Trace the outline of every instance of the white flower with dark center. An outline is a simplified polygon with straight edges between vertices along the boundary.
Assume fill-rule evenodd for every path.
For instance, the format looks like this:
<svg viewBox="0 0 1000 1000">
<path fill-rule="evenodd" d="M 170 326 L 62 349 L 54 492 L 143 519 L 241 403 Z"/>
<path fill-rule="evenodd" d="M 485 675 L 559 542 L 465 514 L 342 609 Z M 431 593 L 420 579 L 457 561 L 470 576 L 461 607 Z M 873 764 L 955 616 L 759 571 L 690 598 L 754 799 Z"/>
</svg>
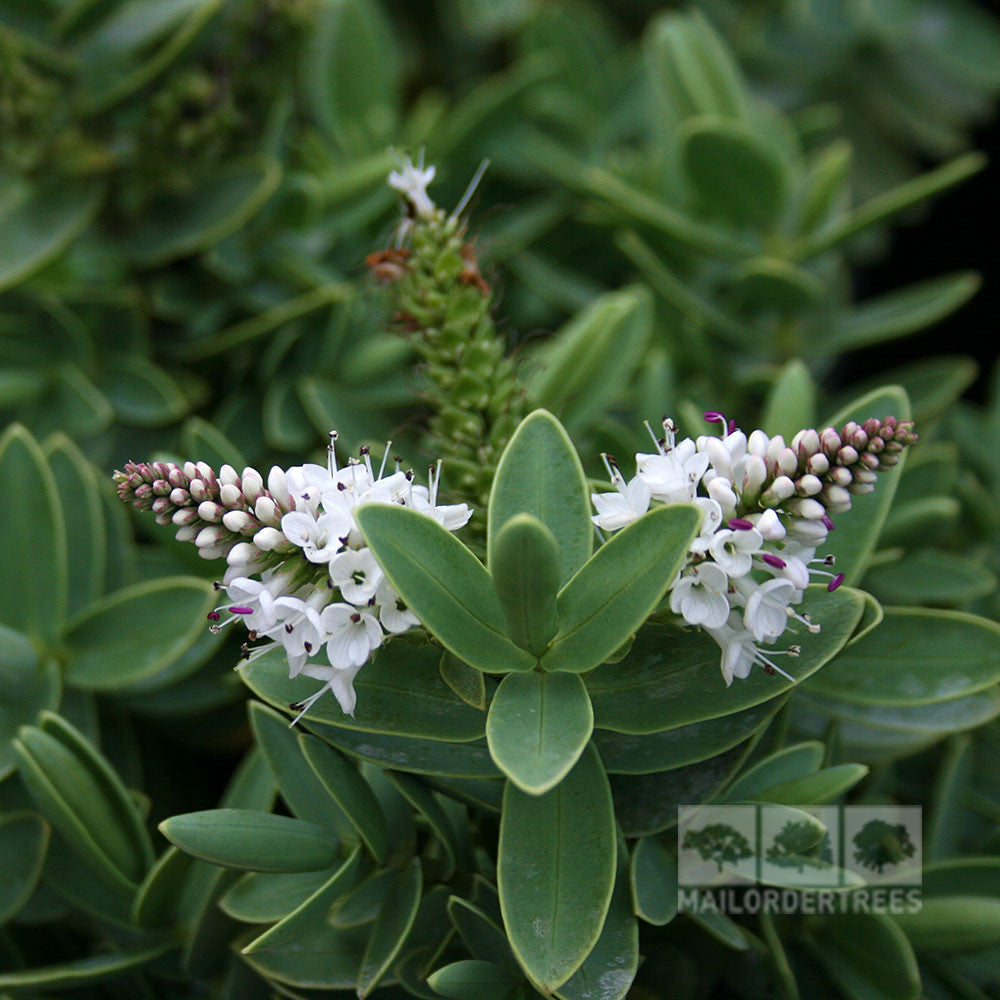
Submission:
<svg viewBox="0 0 1000 1000">
<path fill-rule="evenodd" d="M 636 454 L 636 461 L 639 478 L 645 483 L 654 499 L 667 503 L 690 502 L 695 498 L 698 482 L 705 473 L 709 463 L 708 455 L 697 453 L 694 442 L 686 438 L 670 450 L 654 454 Z"/>
<path fill-rule="evenodd" d="M 345 600 L 357 605 L 365 605 L 373 598 L 379 585 L 384 578 L 384 573 L 368 548 L 348 549 L 335 556 L 330 563 L 329 571 L 332 582 L 339 589 Z"/>
<path fill-rule="evenodd" d="M 696 497 L 694 503 L 703 511 L 703 516 L 700 531 L 691 544 L 690 551 L 694 554 L 700 554 L 707 551 L 715 533 L 721 526 L 723 519 L 722 509 L 716 501 L 705 497 Z"/>
<path fill-rule="evenodd" d="M 758 642 L 774 642 L 784 631 L 788 622 L 787 609 L 796 592 L 794 582 L 783 578 L 772 578 L 760 584 L 754 585 L 744 593 L 745 603 L 743 618 L 745 625 L 754 636 Z"/>
<path fill-rule="evenodd" d="M 752 526 L 735 530 L 728 528 L 717 530 L 709 545 L 709 551 L 712 557 L 730 578 L 743 576 L 750 571 L 753 565 L 753 557 L 761 548 L 764 539 Z"/>
<path fill-rule="evenodd" d="M 302 669 L 302 674 L 324 682 L 323 686 L 306 700 L 296 705 L 290 706 L 299 713 L 293 721 L 292 725 L 298 722 L 327 691 L 331 691 L 345 714 L 353 717 L 357 700 L 353 682 L 362 665 L 340 668 L 309 663 Z"/>
<path fill-rule="evenodd" d="M 322 592 L 315 592 L 304 599 L 297 597 L 281 597 L 274 603 L 278 621 L 264 636 L 274 639 L 284 647 L 288 661 L 290 677 L 294 677 L 302 670 L 307 660 L 318 652 L 326 640 L 320 614 L 326 597 Z"/>
<path fill-rule="evenodd" d="M 371 614 L 344 603 L 335 603 L 325 607 L 320 617 L 322 627 L 327 637 L 327 655 L 331 666 L 340 669 L 363 665 L 368 659 L 372 651 L 380 646 L 383 640 L 383 631 L 376 618 Z"/>
<path fill-rule="evenodd" d="M 727 622 L 717 628 L 707 628 L 708 632 L 719 645 L 722 651 L 720 667 L 726 685 L 730 686 L 734 678 L 744 679 L 748 677 L 757 655 L 753 634 L 740 627 L 735 627 Z"/>
<path fill-rule="evenodd" d="M 637 476 L 627 483 L 619 479 L 615 484 L 618 488 L 616 492 L 590 495 L 597 513 L 592 518 L 593 523 L 604 530 L 616 531 L 641 517 L 649 509 L 650 493 L 648 488 Z"/>
<path fill-rule="evenodd" d="M 343 538 L 347 536 L 351 529 L 351 521 L 340 512 L 327 512 L 314 516 L 304 510 L 296 510 L 283 515 L 280 528 L 288 541 L 302 549 L 306 559 L 313 563 L 328 563 L 343 546 Z"/>
<path fill-rule="evenodd" d="M 398 634 L 406 631 L 411 627 L 419 624 L 419 618 L 407 607 L 398 594 L 387 580 L 383 580 L 376 591 L 375 598 L 379 619 L 383 627 L 390 633 Z"/>
<path fill-rule="evenodd" d="M 729 616 L 730 608 L 727 596 L 728 580 L 724 571 L 713 562 L 705 562 L 694 566 L 676 581 L 670 591 L 670 608 L 676 613 L 681 615 L 689 624 L 717 628 L 724 624 Z"/>
</svg>

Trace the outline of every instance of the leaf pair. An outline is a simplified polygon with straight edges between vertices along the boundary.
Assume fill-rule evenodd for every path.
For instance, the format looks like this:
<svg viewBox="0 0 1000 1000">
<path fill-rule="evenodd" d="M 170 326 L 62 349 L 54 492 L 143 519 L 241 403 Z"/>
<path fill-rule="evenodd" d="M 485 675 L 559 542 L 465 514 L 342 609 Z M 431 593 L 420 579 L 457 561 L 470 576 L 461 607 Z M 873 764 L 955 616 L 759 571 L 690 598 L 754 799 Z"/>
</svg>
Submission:
<svg viewBox="0 0 1000 1000">
<path fill-rule="evenodd" d="M 593 531 L 587 485 L 579 460 L 563 428 L 550 414 L 539 409 L 521 423 L 500 460 L 491 496 L 488 526 L 488 571 L 459 540 L 432 520 L 415 511 L 385 504 L 362 507 L 356 514 L 365 538 L 391 583 L 425 626 L 455 656 L 481 672 L 507 675 L 494 696 L 486 731 L 494 761 L 524 790 L 537 796 L 555 785 L 576 762 L 592 731 L 593 715 L 584 685 L 577 679 L 551 675 L 582 674 L 598 666 L 623 645 L 658 604 L 680 567 L 700 520 L 700 511 L 688 504 L 658 508 L 633 523 L 591 556 Z"/>
</svg>

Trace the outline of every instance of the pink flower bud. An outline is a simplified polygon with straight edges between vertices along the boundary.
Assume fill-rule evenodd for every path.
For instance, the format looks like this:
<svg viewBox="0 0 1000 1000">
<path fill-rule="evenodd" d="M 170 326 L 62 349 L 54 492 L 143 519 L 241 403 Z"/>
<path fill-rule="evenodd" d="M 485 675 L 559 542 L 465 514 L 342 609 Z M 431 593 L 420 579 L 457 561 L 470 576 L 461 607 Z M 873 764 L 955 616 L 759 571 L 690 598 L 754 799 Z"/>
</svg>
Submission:
<svg viewBox="0 0 1000 1000">
<path fill-rule="evenodd" d="M 210 523 L 216 523 L 220 521 L 225 511 L 219 504 L 212 500 L 205 500 L 198 505 L 197 510 L 199 517 L 203 520 Z"/>
<path fill-rule="evenodd" d="M 858 451 L 850 445 L 846 445 L 839 450 L 837 457 L 837 463 L 843 466 L 851 466 L 857 463 L 858 459 Z"/>
<path fill-rule="evenodd" d="M 229 508 L 242 507 L 245 503 L 245 499 L 240 489 L 235 484 L 225 484 L 220 487 L 219 496 L 220 501 L 223 506 Z"/>
<path fill-rule="evenodd" d="M 834 428 L 828 427 L 823 430 L 820 435 L 820 442 L 824 453 L 831 461 L 836 455 L 844 443 Z"/>
<path fill-rule="evenodd" d="M 796 491 L 799 496 L 814 496 L 820 492 L 823 488 L 823 484 L 819 478 L 815 476 L 807 474 L 799 478 L 796 482 Z"/>
<path fill-rule="evenodd" d="M 220 467 L 218 478 L 222 486 L 230 485 L 238 487 L 240 482 L 238 474 L 231 465 L 225 464 Z"/>
<path fill-rule="evenodd" d="M 827 477 L 831 483 L 837 486 L 846 487 L 854 480 L 850 469 L 841 466 L 837 466 L 832 469 Z"/>
<path fill-rule="evenodd" d="M 237 534 L 243 533 L 245 529 L 253 523 L 251 518 L 245 511 L 229 510 L 222 515 L 222 524 L 230 531 Z"/>
<path fill-rule="evenodd" d="M 188 542 L 193 541 L 201 529 L 195 525 L 189 525 L 180 527 L 175 534 L 176 539 L 183 542 Z"/>
<path fill-rule="evenodd" d="M 823 452 L 818 452 L 809 456 L 806 462 L 806 471 L 810 474 L 818 476 L 822 476 L 829 470 L 830 466 L 829 460 Z"/>
<path fill-rule="evenodd" d="M 241 482 L 243 495 L 249 503 L 253 503 L 263 492 L 263 479 L 258 471 L 249 467 L 243 470 Z"/>
<path fill-rule="evenodd" d="M 195 544 L 200 548 L 212 547 L 218 545 L 226 536 L 226 531 L 221 525 L 210 525 L 201 529 L 195 539 Z"/>
<path fill-rule="evenodd" d="M 777 467 L 779 472 L 787 476 L 793 475 L 798 470 L 798 458 L 793 450 L 785 447 L 777 457 Z"/>
<path fill-rule="evenodd" d="M 183 470 L 184 474 L 189 480 L 198 478 L 198 471 L 194 462 L 188 461 L 184 463 Z"/>
<path fill-rule="evenodd" d="M 199 512 L 194 508 L 188 507 L 175 510 L 171 518 L 172 523 L 177 526 L 183 526 L 191 524 L 199 520 Z"/>
</svg>

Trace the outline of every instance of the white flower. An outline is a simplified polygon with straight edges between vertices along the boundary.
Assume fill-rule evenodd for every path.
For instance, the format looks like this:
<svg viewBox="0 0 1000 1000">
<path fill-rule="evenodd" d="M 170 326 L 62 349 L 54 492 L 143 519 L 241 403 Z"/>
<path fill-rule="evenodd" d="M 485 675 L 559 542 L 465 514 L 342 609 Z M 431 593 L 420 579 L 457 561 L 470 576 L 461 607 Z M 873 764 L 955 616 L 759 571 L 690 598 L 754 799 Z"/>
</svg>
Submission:
<svg viewBox="0 0 1000 1000">
<path fill-rule="evenodd" d="M 685 439 L 669 452 L 656 454 L 636 454 L 636 460 L 639 477 L 649 489 L 652 497 L 665 503 L 688 502 L 694 499 L 698 482 L 705 473 L 709 463 L 709 456 L 697 452 L 693 441 Z"/>
<path fill-rule="evenodd" d="M 757 657 L 757 651 L 752 634 L 744 629 L 735 627 L 727 622 L 717 628 L 708 628 L 707 630 L 722 649 L 720 668 L 727 687 L 731 685 L 733 678 L 746 679 Z"/>
<path fill-rule="evenodd" d="M 748 593 L 744 593 L 746 603 L 743 618 L 745 625 L 759 642 L 772 642 L 783 633 L 788 621 L 787 608 L 797 592 L 793 582 L 783 578 L 773 578 L 753 587 Z"/>
<path fill-rule="evenodd" d="M 343 545 L 342 539 L 348 535 L 351 529 L 351 521 L 341 512 L 328 512 L 315 516 L 304 510 L 297 510 L 283 515 L 281 523 L 282 531 L 288 540 L 303 550 L 305 557 L 312 563 L 328 563 Z"/>
<path fill-rule="evenodd" d="M 703 517 L 699 535 L 691 542 L 690 552 L 698 554 L 707 552 L 713 536 L 722 524 L 723 516 L 722 509 L 716 501 L 706 497 L 696 497 L 694 503 L 703 511 Z"/>
<path fill-rule="evenodd" d="M 598 514 L 592 517 L 593 523 L 604 530 L 615 531 L 635 521 L 648 510 L 651 497 L 650 491 L 638 475 L 626 484 L 619 476 L 613 481 L 617 488 L 616 492 L 590 495 Z"/>
<path fill-rule="evenodd" d="M 326 648 L 330 665 L 337 668 L 360 667 L 366 663 L 372 651 L 380 646 L 383 640 L 383 631 L 376 618 L 371 614 L 344 603 L 336 603 L 327 606 L 321 614 L 321 626 L 328 637 Z"/>
<path fill-rule="evenodd" d="M 388 581 L 383 580 L 377 590 L 375 595 L 379 618 L 382 625 L 388 632 L 396 634 L 407 631 L 411 627 L 419 624 L 419 620 L 415 614 L 407 608 L 397 593 Z"/>
<path fill-rule="evenodd" d="M 728 528 L 717 531 L 711 541 L 709 551 L 713 558 L 730 578 L 743 576 L 751 570 L 753 563 L 753 555 L 760 550 L 764 540 L 756 529 L 742 530 L 734 530 Z"/>
<path fill-rule="evenodd" d="M 294 707 L 299 709 L 299 713 L 293 721 L 293 725 L 307 713 L 319 698 L 329 690 L 333 693 L 344 713 L 353 717 L 357 699 L 353 684 L 354 679 L 362 665 L 342 668 L 308 663 L 302 670 L 302 674 L 325 682 L 322 687 L 305 701 Z"/>
<path fill-rule="evenodd" d="M 329 567 L 330 577 L 334 585 L 339 588 L 345 600 L 357 605 L 365 605 L 374 597 L 377 589 L 384 577 L 384 573 L 370 550 L 366 548 L 360 549 L 349 549 L 333 557 Z"/>
<path fill-rule="evenodd" d="M 287 656 L 290 676 L 294 677 L 302 670 L 308 658 L 317 653 L 327 639 L 322 626 L 320 612 L 326 596 L 321 592 L 315 592 L 306 599 L 295 597 L 282 597 L 274 602 L 278 621 L 265 635 L 283 645 Z"/>
<path fill-rule="evenodd" d="M 436 171 L 433 165 L 424 168 L 422 154 L 418 165 L 414 165 L 408 155 L 400 170 L 393 170 L 388 177 L 389 186 L 403 194 L 411 204 L 417 215 L 426 218 L 432 216 L 435 210 L 434 202 L 428 196 L 426 190 L 428 186 L 434 179 Z"/>
<path fill-rule="evenodd" d="M 694 567 L 674 583 L 670 593 L 670 607 L 690 624 L 716 628 L 724 624 L 729 616 L 730 608 L 727 596 L 728 582 L 725 572 L 712 562 L 705 562 Z"/>
</svg>

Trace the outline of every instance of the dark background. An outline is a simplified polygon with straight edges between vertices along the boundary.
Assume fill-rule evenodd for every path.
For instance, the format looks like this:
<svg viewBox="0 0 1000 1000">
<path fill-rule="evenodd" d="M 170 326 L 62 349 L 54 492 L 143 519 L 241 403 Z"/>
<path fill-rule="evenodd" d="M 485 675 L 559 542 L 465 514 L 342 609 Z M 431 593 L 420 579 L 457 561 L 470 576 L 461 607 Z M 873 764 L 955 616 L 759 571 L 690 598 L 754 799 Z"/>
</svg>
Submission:
<svg viewBox="0 0 1000 1000">
<path fill-rule="evenodd" d="M 989 390 L 990 377 L 998 359 L 998 332 L 1000 328 L 1000 201 L 996 193 L 1000 188 L 1000 120 L 995 113 L 993 120 L 975 133 L 972 145 L 990 157 L 986 169 L 958 188 L 938 198 L 920 222 L 896 227 L 892 234 L 889 251 L 876 266 L 862 267 L 856 278 L 859 299 L 947 272 L 969 269 L 980 272 L 984 284 L 976 296 L 958 312 L 923 333 L 868 351 L 858 352 L 844 359 L 837 372 L 845 383 L 867 375 L 874 364 L 890 368 L 910 360 L 939 354 L 964 354 L 974 357 L 980 365 L 979 378 L 966 395 L 970 398 L 985 403 Z M 1000 0 L 980 0 L 981 5 L 1000 17 Z"/>
</svg>

